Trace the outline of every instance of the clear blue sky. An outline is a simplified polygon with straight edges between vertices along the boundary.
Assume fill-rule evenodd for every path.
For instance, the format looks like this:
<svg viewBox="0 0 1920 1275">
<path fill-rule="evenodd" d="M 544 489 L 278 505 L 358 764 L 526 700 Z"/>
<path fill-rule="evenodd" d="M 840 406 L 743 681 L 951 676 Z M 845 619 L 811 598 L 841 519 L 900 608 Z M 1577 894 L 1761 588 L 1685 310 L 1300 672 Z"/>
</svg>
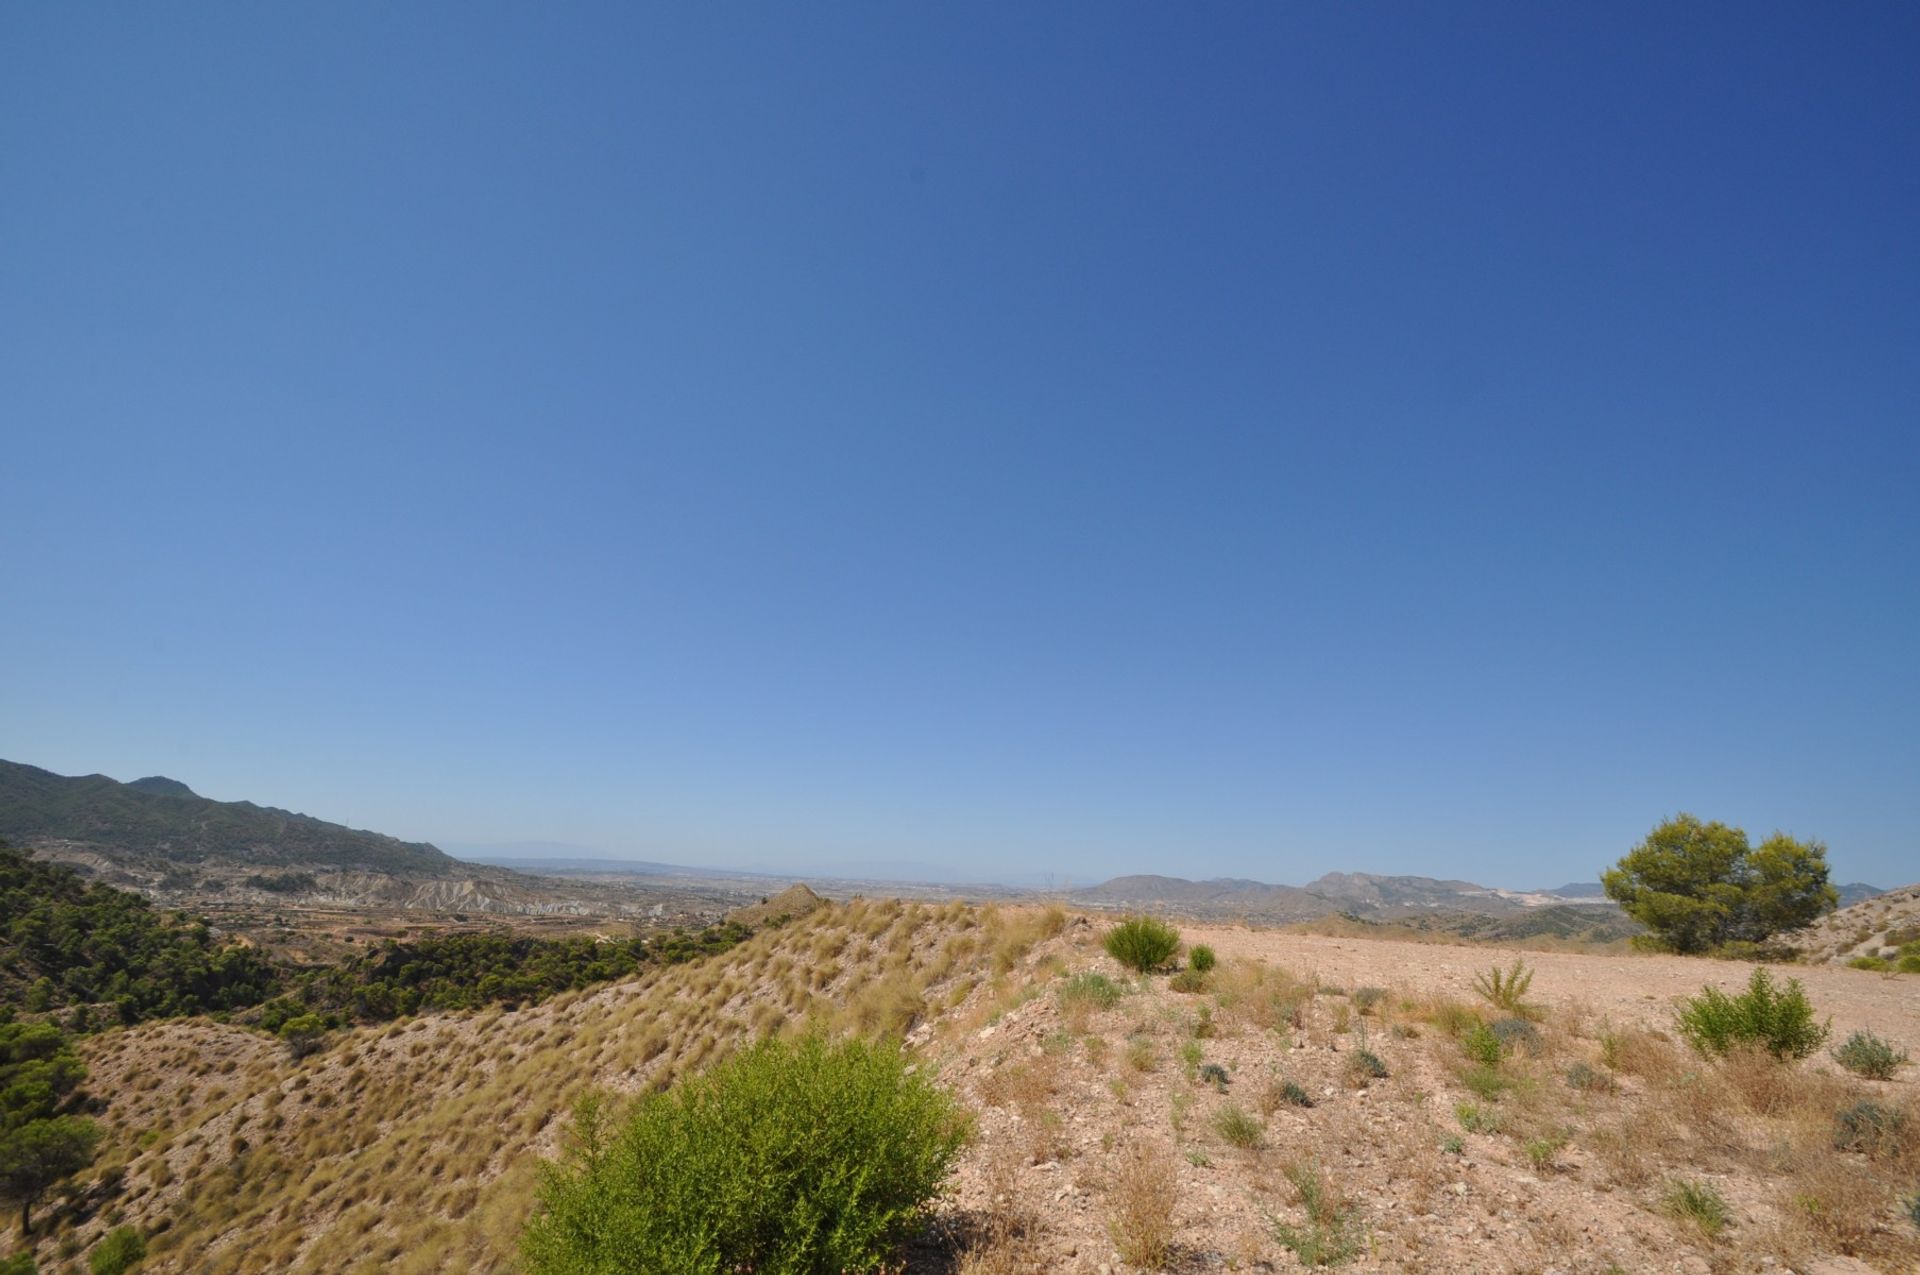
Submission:
<svg viewBox="0 0 1920 1275">
<path fill-rule="evenodd" d="M 1126 870 L 1300 881 L 1330 869 L 1414 872 L 1525 886 L 1589 877 L 1675 810 L 1826 839 L 1841 879 L 1920 880 L 1920 9 L 1912 5 L 460 5 L 11 5 L 0 18 L 0 755 L 68 773 L 171 774 L 199 788 L 439 842 L 559 839 L 618 854 L 721 864 L 909 860 L 1097 879 Z"/>
</svg>

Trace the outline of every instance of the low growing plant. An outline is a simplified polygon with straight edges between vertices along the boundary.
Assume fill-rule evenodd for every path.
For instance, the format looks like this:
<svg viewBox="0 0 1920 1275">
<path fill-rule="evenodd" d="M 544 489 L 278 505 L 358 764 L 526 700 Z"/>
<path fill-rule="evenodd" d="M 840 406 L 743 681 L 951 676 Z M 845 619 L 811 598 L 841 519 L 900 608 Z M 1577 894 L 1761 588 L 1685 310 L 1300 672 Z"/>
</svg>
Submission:
<svg viewBox="0 0 1920 1275">
<path fill-rule="evenodd" d="M 1188 960 L 1189 967 L 1197 973 L 1204 974 L 1214 969 L 1217 963 L 1217 955 L 1210 946 L 1202 944 L 1190 948 Z"/>
<path fill-rule="evenodd" d="M 1058 989 L 1057 998 L 1063 1008 L 1080 1005 L 1103 1009 L 1113 1007 L 1126 993 L 1120 983 L 1100 972 L 1083 972 L 1067 978 Z"/>
<path fill-rule="evenodd" d="M 146 1257 L 146 1245 L 141 1235 L 132 1226 L 120 1226 L 109 1232 L 94 1248 L 88 1257 L 88 1268 L 91 1275 L 122 1275 L 131 1270 Z"/>
<path fill-rule="evenodd" d="M 1892 1079 L 1896 1071 L 1910 1061 L 1908 1054 L 1870 1031 L 1860 1030 L 1852 1033 L 1845 1042 L 1832 1051 L 1832 1057 L 1849 1071 L 1866 1078 L 1882 1080 Z"/>
<path fill-rule="evenodd" d="M 1125 966 L 1143 974 L 1150 973 L 1162 968 L 1172 959 L 1180 944 L 1179 931 L 1170 924 L 1149 916 L 1136 916 L 1121 922 L 1108 930 L 1103 939 L 1103 945 L 1108 954 Z"/>
<path fill-rule="evenodd" d="M 1296 1255 L 1303 1265 L 1311 1267 L 1339 1265 L 1359 1255 L 1365 1249 L 1366 1237 L 1353 1204 L 1340 1199 L 1316 1164 L 1297 1164 L 1287 1168 L 1286 1175 L 1295 1188 L 1299 1202 L 1306 1214 L 1305 1225 L 1297 1226 L 1273 1218 L 1271 1224 L 1276 1241 Z"/>
<path fill-rule="evenodd" d="M 1235 1147 L 1243 1149 L 1256 1149 L 1264 1139 L 1265 1129 L 1261 1122 L 1235 1104 L 1228 1103 L 1217 1112 L 1214 1119 L 1214 1127 L 1224 1141 Z"/>
<path fill-rule="evenodd" d="M 1537 1027 L 1529 1020 L 1518 1016 L 1496 1020 L 1487 1029 L 1498 1039 L 1508 1052 L 1519 1050 L 1536 1057 L 1544 1048 L 1544 1041 Z"/>
<path fill-rule="evenodd" d="M 1661 1201 L 1663 1211 L 1677 1219 L 1695 1226 L 1707 1238 L 1716 1238 L 1731 1222 L 1731 1210 L 1719 1190 L 1710 1183 L 1692 1179 L 1679 1179 L 1671 1182 Z"/>
<path fill-rule="evenodd" d="M 1835 1113 L 1834 1144 L 1837 1150 L 1873 1155 L 1888 1154 L 1898 1149 L 1905 1127 L 1904 1115 L 1899 1111 L 1870 1100 L 1862 1100 Z"/>
<path fill-rule="evenodd" d="M 1723 1056 L 1738 1045 L 1758 1044 L 1781 1060 L 1801 1060 L 1813 1054 L 1827 1039 L 1831 1029 L 1815 1021 L 1814 1012 L 1798 979 L 1789 979 L 1784 988 L 1777 987 L 1766 967 L 1755 967 L 1746 991 L 1732 997 L 1711 985 L 1683 1003 L 1677 1014 L 1679 1033 L 1701 1055 Z"/>
</svg>

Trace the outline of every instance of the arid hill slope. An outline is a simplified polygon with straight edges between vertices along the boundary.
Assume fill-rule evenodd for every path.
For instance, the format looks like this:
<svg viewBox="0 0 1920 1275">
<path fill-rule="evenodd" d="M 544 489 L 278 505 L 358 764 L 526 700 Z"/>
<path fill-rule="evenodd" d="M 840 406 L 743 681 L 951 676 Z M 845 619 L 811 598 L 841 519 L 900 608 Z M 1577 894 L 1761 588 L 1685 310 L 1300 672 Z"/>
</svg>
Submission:
<svg viewBox="0 0 1920 1275">
<path fill-rule="evenodd" d="M 42 1270 L 78 1270 L 87 1245 L 122 1221 L 153 1234 L 150 1272 L 481 1272 L 513 1270 L 517 1235 L 533 1208 L 539 1160 L 557 1147 L 571 1102 L 591 1086 L 629 1093 L 670 1082 L 755 1034 L 809 1024 L 868 1034 L 896 1030 L 978 1114 L 978 1133 L 908 1272 L 950 1275 L 1133 1271 L 1115 1236 L 1160 1224 L 1171 1270 L 1298 1270 L 1309 1240 L 1361 1272 L 1608 1272 L 1908 1272 L 1920 1267 L 1920 1237 L 1900 1201 L 1920 1189 L 1920 1114 L 1911 1067 L 1888 1081 L 1855 1080 L 1822 1055 L 1788 1070 L 1749 1059 L 1708 1067 L 1671 1040 L 1672 998 L 1707 983 L 1737 985 L 1748 967 L 1680 957 L 1531 955 L 1538 1019 L 1491 1068 L 1471 1061 L 1460 1039 L 1471 1025 L 1501 1016 L 1472 995 L 1472 977 L 1506 952 L 1220 927 L 1186 934 L 1219 949 L 1220 968 L 1189 983 L 1128 977 L 1099 946 L 1105 917 L 859 901 L 819 908 L 715 958 L 520 1010 L 425 1018 L 342 1034 L 324 1053 L 297 1063 L 261 1035 L 200 1020 L 154 1024 L 88 1039 L 86 1050 L 114 1137 L 79 1230 L 41 1244 Z M 1920 980 L 1835 968 L 1795 970 L 1839 1035 L 1864 1027 L 1920 1051 Z M 1906 1113 L 1905 1133 L 1869 1152 L 1836 1147 L 1835 1115 L 1864 1100 Z M 1667 1209 L 1679 1181 L 1724 1200 L 1729 1223 L 1715 1236 Z"/>
</svg>

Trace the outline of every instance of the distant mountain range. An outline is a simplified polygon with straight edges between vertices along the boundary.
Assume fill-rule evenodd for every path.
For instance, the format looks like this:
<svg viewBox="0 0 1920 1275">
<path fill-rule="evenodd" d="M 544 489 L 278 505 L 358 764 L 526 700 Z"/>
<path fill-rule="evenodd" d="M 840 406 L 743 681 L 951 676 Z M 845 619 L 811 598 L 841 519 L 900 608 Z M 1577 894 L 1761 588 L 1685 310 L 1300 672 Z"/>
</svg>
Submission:
<svg viewBox="0 0 1920 1275">
<path fill-rule="evenodd" d="M 1368 919 L 1391 919 L 1443 910 L 1501 917 L 1555 904 L 1610 909 L 1613 904 L 1554 892 L 1522 892 L 1483 886 L 1466 881 L 1415 876 L 1333 872 L 1298 888 L 1237 878 L 1196 881 L 1156 875 L 1123 876 L 1093 887 L 1068 892 L 1069 901 L 1104 907 L 1155 908 L 1207 917 L 1232 916 L 1270 922 L 1309 920 L 1341 912 Z"/>
<path fill-rule="evenodd" d="M 305 815 L 246 802 L 220 802 L 201 797 L 180 781 L 156 775 L 124 784 L 100 774 L 69 778 L 28 765 L 0 760 L 0 838 L 29 848 L 54 842 L 157 858 L 185 866 L 216 861 L 262 867 L 319 866 L 435 876 L 450 874 L 458 864 L 433 846 L 353 829 Z"/>
<path fill-rule="evenodd" d="M 174 904 L 404 908 L 448 912 L 526 915 L 636 913 L 658 908 L 663 898 L 678 911 L 712 910 L 718 899 L 670 897 L 607 886 L 584 887 L 456 861 L 430 844 L 410 842 L 251 802 L 221 802 L 201 797 L 179 780 L 154 775 L 125 784 L 100 774 L 69 778 L 25 764 L 0 761 L 0 839 L 43 858 L 64 862 L 93 877 Z"/>
</svg>

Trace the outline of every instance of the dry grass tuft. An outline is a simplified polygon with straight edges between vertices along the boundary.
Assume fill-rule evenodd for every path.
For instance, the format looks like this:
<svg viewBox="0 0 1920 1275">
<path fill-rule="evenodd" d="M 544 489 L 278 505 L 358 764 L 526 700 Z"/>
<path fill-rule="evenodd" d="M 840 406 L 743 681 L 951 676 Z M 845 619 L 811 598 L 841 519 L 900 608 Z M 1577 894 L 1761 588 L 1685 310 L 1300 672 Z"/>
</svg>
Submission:
<svg viewBox="0 0 1920 1275">
<path fill-rule="evenodd" d="M 1172 1256 L 1175 1227 L 1174 1203 L 1178 1180 L 1170 1159 L 1163 1153 L 1136 1143 L 1122 1156 L 1107 1193 L 1112 1210 L 1107 1230 L 1122 1259 L 1135 1267 L 1156 1271 L 1164 1269 Z"/>
</svg>

